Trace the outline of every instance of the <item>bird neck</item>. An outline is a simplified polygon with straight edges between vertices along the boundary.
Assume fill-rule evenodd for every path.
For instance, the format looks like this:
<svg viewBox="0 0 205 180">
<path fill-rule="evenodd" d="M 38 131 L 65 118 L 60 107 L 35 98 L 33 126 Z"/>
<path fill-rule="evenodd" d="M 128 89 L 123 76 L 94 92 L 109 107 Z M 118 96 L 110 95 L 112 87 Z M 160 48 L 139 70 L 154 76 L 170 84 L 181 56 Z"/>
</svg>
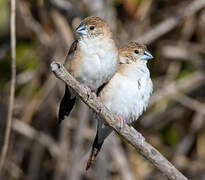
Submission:
<svg viewBox="0 0 205 180">
<path fill-rule="evenodd" d="M 97 37 L 93 38 L 83 37 L 85 38 L 80 38 L 79 41 L 79 45 L 78 49 L 79 48 L 81 52 L 86 52 L 86 54 L 96 54 L 96 52 L 102 52 L 102 50 L 105 51 L 110 52 L 114 52 L 112 51 L 116 50 L 115 45 L 112 39 L 105 37 L 107 38 Z"/>
<path fill-rule="evenodd" d="M 139 78 L 138 79 L 145 76 L 150 77 L 149 69 L 147 67 L 146 63 L 134 63 L 132 64 L 121 64 L 119 69 L 119 73 L 126 76 L 135 78 Z"/>
<path fill-rule="evenodd" d="M 83 35 L 78 38 L 79 43 L 80 42 L 84 42 L 93 41 L 91 42 L 96 41 L 108 40 L 112 37 L 108 36 L 104 36 L 103 34 L 98 34 L 100 35 L 95 36 L 97 35 L 85 35 L 87 36 Z"/>
</svg>

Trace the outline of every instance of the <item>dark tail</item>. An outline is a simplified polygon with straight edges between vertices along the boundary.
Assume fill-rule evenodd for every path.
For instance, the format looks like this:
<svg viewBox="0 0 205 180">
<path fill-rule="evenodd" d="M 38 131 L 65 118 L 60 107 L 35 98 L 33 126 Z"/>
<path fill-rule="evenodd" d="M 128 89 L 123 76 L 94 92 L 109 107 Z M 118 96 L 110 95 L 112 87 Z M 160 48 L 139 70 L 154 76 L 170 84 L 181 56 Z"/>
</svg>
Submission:
<svg viewBox="0 0 205 180">
<path fill-rule="evenodd" d="M 75 103 L 76 99 L 76 98 L 75 96 L 72 100 L 71 98 L 71 94 L 67 85 L 65 85 L 65 91 L 62 101 L 61 99 L 60 107 L 58 115 L 58 123 L 60 124 L 63 119 L 64 121 L 65 116 L 68 116 L 70 113 Z"/>
<path fill-rule="evenodd" d="M 86 170 L 88 170 L 94 162 L 101 148 L 104 141 L 99 143 L 98 140 L 98 131 L 97 133 L 92 147 L 91 153 L 88 160 L 86 167 Z"/>
</svg>

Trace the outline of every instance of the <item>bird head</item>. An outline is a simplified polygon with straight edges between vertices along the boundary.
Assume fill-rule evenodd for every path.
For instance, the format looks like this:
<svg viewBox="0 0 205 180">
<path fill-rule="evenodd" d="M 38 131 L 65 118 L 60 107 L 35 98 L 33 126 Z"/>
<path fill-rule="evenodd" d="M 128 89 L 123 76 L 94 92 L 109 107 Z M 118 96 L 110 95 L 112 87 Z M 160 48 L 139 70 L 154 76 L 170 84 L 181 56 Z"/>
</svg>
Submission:
<svg viewBox="0 0 205 180">
<path fill-rule="evenodd" d="M 153 58 L 153 57 L 149 51 L 147 50 L 146 46 L 135 42 L 132 42 L 128 44 L 128 45 L 121 48 L 120 48 L 119 52 L 120 62 L 125 64 L 140 63 L 146 64 L 148 62 L 146 61 Z"/>
<path fill-rule="evenodd" d="M 94 38 L 97 37 L 111 37 L 112 34 L 109 26 L 107 22 L 102 19 L 98 17 L 92 16 L 85 18 L 81 23 L 76 29 L 75 32 L 81 36 L 84 37 Z"/>
</svg>

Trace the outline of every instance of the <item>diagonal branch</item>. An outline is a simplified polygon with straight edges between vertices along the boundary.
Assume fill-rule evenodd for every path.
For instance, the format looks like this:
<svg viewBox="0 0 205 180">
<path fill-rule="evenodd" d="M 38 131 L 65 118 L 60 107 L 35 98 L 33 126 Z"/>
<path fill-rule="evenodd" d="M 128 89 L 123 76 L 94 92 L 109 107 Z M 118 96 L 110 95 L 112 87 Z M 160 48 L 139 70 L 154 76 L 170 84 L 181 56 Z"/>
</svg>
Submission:
<svg viewBox="0 0 205 180">
<path fill-rule="evenodd" d="M 141 155 L 142 155 L 149 161 L 165 175 L 171 180 L 187 180 L 187 178 L 181 173 L 158 151 L 144 140 L 144 137 L 137 131 L 132 127 L 126 124 L 121 129 L 120 126 L 120 121 L 118 117 L 110 112 L 105 106 L 102 107 L 96 97 L 92 94 L 88 95 L 86 88 L 73 78 L 67 71 L 61 63 L 57 62 L 52 62 L 51 66 L 52 70 L 56 77 L 65 82 L 68 86 L 72 88 L 81 99 L 83 101 L 93 110 L 100 116 L 101 116 L 105 123 L 106 123 L 114 129 L 118 134 L 122 136 L 132 145 L 138 150 Z"/>
</svg>

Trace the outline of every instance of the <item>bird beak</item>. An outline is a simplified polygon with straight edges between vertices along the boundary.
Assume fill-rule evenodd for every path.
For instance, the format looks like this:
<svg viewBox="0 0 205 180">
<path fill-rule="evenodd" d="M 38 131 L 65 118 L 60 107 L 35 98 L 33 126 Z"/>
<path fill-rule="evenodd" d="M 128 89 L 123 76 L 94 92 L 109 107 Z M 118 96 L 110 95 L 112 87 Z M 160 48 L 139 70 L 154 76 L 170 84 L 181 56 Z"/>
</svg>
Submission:
<svg viewBox="0 0 205 180">
<path fill-rule="evenodd" d="M 80 24 L 76 29 L 75 32 L 81 35 L 87 35 L 87 32 L 84 24 Z"/>
<path fill-rule="evenodd" d="M 145 54 L 141 56 L 140 59 L 141 60 L 146 60 L 153 59 L 153 57 L 151 53 L 147 50 L 145 50 L 144 53 Z"/>
</svg>

